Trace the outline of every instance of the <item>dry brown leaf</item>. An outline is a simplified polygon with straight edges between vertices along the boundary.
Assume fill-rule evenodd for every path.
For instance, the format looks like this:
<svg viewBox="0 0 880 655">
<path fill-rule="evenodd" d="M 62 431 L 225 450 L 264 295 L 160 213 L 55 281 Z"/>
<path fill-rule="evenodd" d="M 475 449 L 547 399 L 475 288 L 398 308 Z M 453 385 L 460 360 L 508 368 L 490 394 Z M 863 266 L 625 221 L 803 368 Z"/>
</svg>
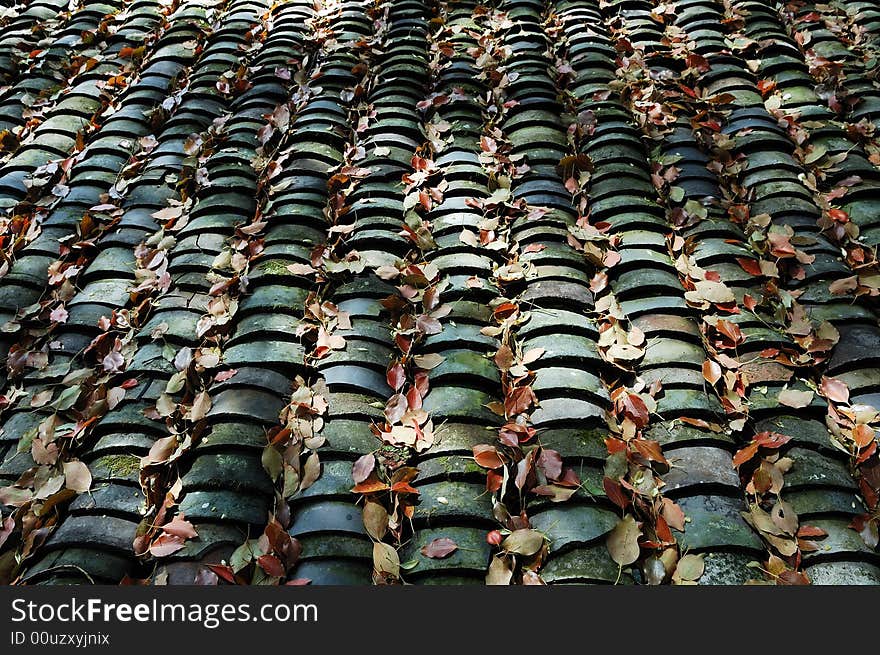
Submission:
<svg viewBox="0 0 880 655">
<path fill-rule="evenodd" d="M 376 541 L 381 541 L 387 530 L 389 517 L 386 509 L 379 503 L 372 501 L 367 501 L 364 506 L 362 516 L 364 525 L 369 535 Z"/>
<path fill-rule="evenodd" d="M 493 586 L 505 586 L 509 585 L 512 579 L 513 573 L 512 565 L 508 557 L 500 556 L 493 557 L 488 570 L 486 578 L 486 584 Z"/>
<path fill-rule="evenodd" d="M 501 544 L 501 548 L 506 552 L 529 556 L 533 555 L 539 551 L 543 545 L 545 536 L 536 530 L 530 529 L 520 529 L 512 532 Z"/>
<path fill-rule="evenodd" d="M 206 416 L 212 405 L 210 396 L 207 391 L 203 391 L 196 395 L 191 408 L 188 414 L 189 419 L 194 422 L 201 420 Z"/>
<path fill-rule="evenodd" d="M 79 493 L 87 492 L 90 488 L 92 483 L 92 476 L 86 464 L 78 460 L 65 462 L 63 466 L 64 471 L 65 485 L 67 488 Z"/>
<path fill-rule="evenodd" d="M 633 563 L 638 559 L 640 552 L 638 540 L 642 533 L 632 515 L 626 514 L 611 531 L 606 540 L 606 546 L 613 560 L 621 566 L 627 566 Z"/>
</svg>

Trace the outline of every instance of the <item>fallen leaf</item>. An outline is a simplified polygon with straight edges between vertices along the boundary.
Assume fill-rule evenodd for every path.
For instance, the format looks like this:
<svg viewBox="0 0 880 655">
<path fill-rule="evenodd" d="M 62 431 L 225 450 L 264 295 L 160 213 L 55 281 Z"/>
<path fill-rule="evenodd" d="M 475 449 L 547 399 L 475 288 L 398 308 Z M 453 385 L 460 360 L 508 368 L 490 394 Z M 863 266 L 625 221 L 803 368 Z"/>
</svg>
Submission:
<svg viewBox="0 0 880 655">
<path fill-rule="evenodd" d="M 648 409 L 643 399 L 637 393 L 625 392 L 622 397 L 623 413 L 635 423 L 637 427 L 641 428 L 646 426 L 650 419 Z"/>
<path fill-rule="evenodd" d="M 718 304 L 725 304 L 735 302 L 735 297 L 732 291 L 723 283 L 706 280 L 701 280 L 696 282 L 694 291 L 688 291 L 685 295 L 688 300 L 705 301 Z"/>
<path fill-rule="evenodd" d="M 853 439 L 859 448 L 865 448 L 873 442 L 875 434 L 872 428 L 865 424 L 858 424 L 853 428 L 852 433 Z"/>
<path fill-rule="evenodd" d="M 702 555 L 686 554 L 679 561 L 676 567 L 675 576 L 682 580 L 691 581 L 696 581 L 701 577 L 705 569 L 704 561 Z"/>
<path fill-rule="evenodd" d="M 409 407 L 405 395 L 400 393 L 396 393 L 388 400 L 384 411 L 384 415 L 388 423 L 391 424 L 397 423 L 404 415 Z"/>
<path fill-rule="evenodd" d="M 722 370 L 719 364 L 712 360 L 705 360 L 702 366 L 702 370 L 704 379 L 713 385 L 721 379 L 722 374 Z"/>
<path fill-rule="evenodd" d="M 445 359 L 443 356 L 433 353 L 415 356 L 414 361 L 417 367 L 426 370 L 430 370 L 440 365 Z"/>
<path fill-rule="evenodd" d="M 838 403 L 847 403 L 849 400 L 849 391 L 847 385 L 843 382 L 837 379 L 823 376 L 820 386 L 821 393 L 830 401 Z"/>
<path fill-rule="evenodd" d="M 68 312 L 63 305 L 60 305 L 54 309 L 50 313 L 50 320 L 57 323 L 66 323 L 69 316 Z"/>
<path fill-rule="evenodd" d="M 531 363 L 539 359 L 545 352 L 545 348 L 532 348 L 524 353 L 521 363 L 526 366 Z"/>
<path fill-rule="evenodd" d="M 168 534 L 176 536 L 185 539 L 198 537 L 198 534 L 191 522 L 186 520 L 183 514 L 175 516 L 170 522 L 162 526 L 163 531 Z"/>
<path fill-rule="evenodd" d="M 387 530 L 389 519 L 388 511 L 379 503 L 372 501 L 367 501 L 362 512 L 362 518 L 365 528 L 370 536 L 377 541 L 381 541 Z"/>
<path fill-rule="evenodd" d="M 770 513 L 773 523 L 786 534 L 794 536 L 798 528 L 798 518 L 792 506 L 785 501 L 779 500 L 773 507 Z"/>
<path fill-rule="evenodd" d="M 207 391 L 201 391 L 195 398 L 192 406 L 188 414 L 189 419 L 194 422 L 199 421 L 206 416 L 212 405 L 210 397 Z"/>
<path fill-rule="evenodd" d="M 406 374 L 401 362 L 396 362 L 387 370 L 386 377 L 386 381 L 389 386 L 396 391 L 399 391 L 403 385 L 406 379 Z"/>
<path fill-rule="evenodd" d="M 303 467 L 302 476 L 299 489 L 304 490 L 311 486 L 320 476 L 321 468 L 319 457 L 317 453 L 313 452 L 308 456 Z"/>
<path fill-rule="evenodd" d="M 473 447 L 473 454 L 475 462 L 481 467 L 494 470 L 503 466 L 503 462 L 496 448 L 490 445 L 480 444 Z"/>
<path fill-rule="evenodd" d="M 515 362 L 515 358 L 513 353 L 509 346 L 503 344 L 496 353 L 494 359 L 496 365 L 502 372 L 506 372 L 512 367 Z"/>
<path fill-rule="evenodd" d="M 858 288 L 858 276 L 853 276 L 844 278 L 833 281 L 829 286 L 830 293 L 834 295 L 843 295 Z"/>
<path fill-rule="evenodd" d="M 214 380 L 217 383 L 226 381 L 232 378 L 238 373 L 237 369 L 230 369 L 228 370 L 219 372 L 215 375 Z"/>
<path fill-rule="evenodd" d="M 537 460 L 537 465 L 550 480 L 559 480 L 562 475 L 563 461 L 561 456 L 557 451 L 549 449 L 543 448 Z"/>
<path fill-rule="evenodd" d="M 778 395 L 778 402 L 782 405 L 794 408 L 800 408 L 807 407 L 812 401 L 814 394 L 812 391 L 799 391 L 785 388 Z"/>
<path fill-rule="evenodd" d="M 381 542 L 374 542 L 373 547 L 373 559 L 374 567 L 378 573 L 387 573 L 394 577 L 399 577 L 400 569 L 400 562 L 398 553 L 391 545 Z"/>
<path fill-rule="evenodd" d="M 497 586 L 505 586 L 509 585 L 513 575 L 512 565 L 508 557 L 501 556 L 497 556 L 492 558 L 486 577 L 486 585 Z"/>
<path fill-rule="evenodd" d="M 110 373 L 116 373 L 120 371 L 125 362 L 124 358 L 120 352 L 116 351 L 112 351 L 103 358 L 102 363 L 103 369 Z"/>
<path fill-rule="evenodd" d="M 352 476 L 355 483 L 359 484 L 365 481 L 371 474 L 375 466 L 375 459 L 374 454 L 370 453 L 360 457 L 355 462 L 352 469 Z"/>
<path fill-rule="evenodd" d="M 65 485 L 67 488 L 79 493 L 87 492 L 90 488 L 92 483 L 92 476 L 86 464 L 77 460 L 65 462 L 63 466 L 64 471 Z"/>
<path fill-rule="evenodd" d="M 525 556 L 531 556 L 538 552 L 542 547 L 544 543 L 544 535 L 537 531 L 532 529 L 520 529 L 514 531 L 502 542 L 501 547 L 505 552 L 519 554 Z"/>
<path fill-rule="evenodd" d="M 447 557 L 458 549 L 457 544 L 451 539 L 447 537 L 441 537 L 433 540 L 424 546 L 421 550 L 422 555 L 429 558 L 436 559 L 442 559 Z"/>
<path fill-rule="evenodd" d="M 13 516 L 9 515 L 4 519 L 0 525 L 0 548 L 1 548 L 13 531 L 15 526 L 15 522 Z"/>
<path fill-rule="evenodd" d="M 257 563 L 265 573 L 272 577 L 283 577 L 286 575 L 286 571 L 280 560 L 275 556 L 271 554 L 265 554 L 257 558 Z"/>
<path fill-rule="evenodd" d="M 684 531 L 686 522 L 684 513 L 679 505 L 669 498 L 663 498 L 661 512 L 662 515 L 670 527 L 679 531 Z"/>
<path fill-rule="evenodd" d="M 638 559 L 640 552 L 638 540 L 642 533 L 632 515 L 626 514 L 611 531 L 606 540 L 606 546 L 613 560 L 621 566 L 627 566 L 633 563 Z"/>
<path fill-rule="evenodd" d="M 149 552 L 155 557 L 164 557 L 174 553 L 182 549 L 185 545 L 185 541 L 183 538 L 168 534 L 163 532 L 149 547 Z"/>
<path fill-rule="evenodd" d="M 313 267 L 307 264 L 296 263 L 286 266 L 287 270 L 294 275 L 307 276 L 311 275 L 317 272 Z"/>
<path fill-rule="evenodd" d="M 31 398 L 30 403 L 30 407 L 34 408 L 38 408 L 43 406 L 51 400 L 53 396 L 53 392 L 50 388 L 37 393 Z"/>
</svg>

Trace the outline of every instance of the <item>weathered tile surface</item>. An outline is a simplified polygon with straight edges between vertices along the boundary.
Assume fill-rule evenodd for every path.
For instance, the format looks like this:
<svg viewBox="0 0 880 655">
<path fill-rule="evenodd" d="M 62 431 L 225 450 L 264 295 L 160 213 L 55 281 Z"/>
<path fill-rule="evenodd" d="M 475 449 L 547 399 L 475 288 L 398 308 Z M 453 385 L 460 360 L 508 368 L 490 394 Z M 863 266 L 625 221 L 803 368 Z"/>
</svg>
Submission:
<svg viewBox="0 0 880 655">
<path fill-rule="evenodd" d="M 21 0 L 0 7 L 0 449 L 0 581 L 39 585 L 96 582 L 384 584 L 742 584 L 747 582 L 878 585 L 880 347 L 878 246 L 880 242 L 880 12 L 873 3 L 653 0 L 182 0 Z"/>
</svg>

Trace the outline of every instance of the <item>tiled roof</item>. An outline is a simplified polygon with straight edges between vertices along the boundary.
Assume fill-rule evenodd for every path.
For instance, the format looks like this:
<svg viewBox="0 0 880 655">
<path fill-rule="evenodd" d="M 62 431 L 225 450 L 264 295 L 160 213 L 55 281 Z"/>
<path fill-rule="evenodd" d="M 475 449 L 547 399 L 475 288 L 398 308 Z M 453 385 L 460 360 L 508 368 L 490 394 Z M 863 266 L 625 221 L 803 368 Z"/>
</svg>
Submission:
<svg viewBox="0 0 880 655">
<path fill-rule="evenodd" d="M 107 0 L 1 0 L 0 5 L 0 349 L 6 362 L 0 395 L 0 581 L 32 584 L 165 582 L 498 584 L 585 583 L 880 583 L 878 542 L 880 362 L 877 247 L 880 242 L 880 11 L 874 2 L 757 2 L 750 0 L 459 0 Z"/>
</svg>

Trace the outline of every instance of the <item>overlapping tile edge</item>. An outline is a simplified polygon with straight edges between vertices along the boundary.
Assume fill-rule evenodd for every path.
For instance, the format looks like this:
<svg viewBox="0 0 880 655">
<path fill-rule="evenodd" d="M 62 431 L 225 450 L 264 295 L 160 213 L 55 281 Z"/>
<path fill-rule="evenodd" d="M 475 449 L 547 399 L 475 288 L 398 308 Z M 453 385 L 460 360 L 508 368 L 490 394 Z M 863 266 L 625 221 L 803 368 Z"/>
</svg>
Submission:
<svg viewBox="0 0 880 655">
<path fill-rule="evenodd" d="M 0 3 L 0 225 L 0 339 L 6 363 L 0 400 L 0 580 L 22 584 L 279 584 L 743 584 L 877 584 L 880 465 L 875 443 L 880 399 L 877 244 L 880 239 L 880 93 L 877 76 L 880 10 L 867 2 L 772 3 L 732 0 L 524 0 L 425 2 L 414 0 L 245 0 L 65 2 Z"/>
</svg>

